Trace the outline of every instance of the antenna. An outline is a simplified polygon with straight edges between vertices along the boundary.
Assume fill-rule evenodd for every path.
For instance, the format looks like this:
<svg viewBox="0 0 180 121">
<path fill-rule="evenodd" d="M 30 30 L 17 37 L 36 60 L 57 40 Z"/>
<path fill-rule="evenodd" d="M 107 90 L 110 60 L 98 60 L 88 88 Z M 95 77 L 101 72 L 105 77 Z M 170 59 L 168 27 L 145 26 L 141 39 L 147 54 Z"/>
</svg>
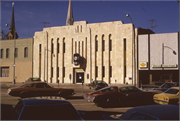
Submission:
<svg viewBox="0 0 180 121">
<path fill-rule="evenodd" d="M 155 21 L 157 20 L 153 18 L 153 19 L 147 21 L 150 21 L 151 26 L 149 27 L 152 29 L 157 26 L 159 25 L 153 25 L 154 21 Z"/>
<path fill-rule="evenodd" d="M 39 23 L 44 24 L 44 28 L 45 26 L 45 24 L 50 24 L 50 22 L 41 22 Z"/>
</svg>

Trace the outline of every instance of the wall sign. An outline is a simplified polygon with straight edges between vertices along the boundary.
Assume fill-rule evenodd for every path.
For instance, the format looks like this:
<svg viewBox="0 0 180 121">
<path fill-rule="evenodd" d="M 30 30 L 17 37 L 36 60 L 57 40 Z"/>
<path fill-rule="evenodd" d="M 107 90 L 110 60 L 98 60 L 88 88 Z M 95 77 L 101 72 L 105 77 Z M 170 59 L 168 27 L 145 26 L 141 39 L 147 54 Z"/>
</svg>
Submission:
<svg viewBox="0 0 180 121">
<path fill-rule="evenodd" d="M 178 66 L 175 64 L 162 64 L 162 67 L 169 68 L 176 68 Z"/>
<path fill-rule="evenodd" d="M 177 64 L 155 64 L 157 65 L 152 65 L 152 68 L 176 68 L 177 66 Z"/>
<path fill-rule="evenodd" d="M 155 64 L 157 65 L 152 65 L 152 68 L 161 68 L 161 64 Z"/>
<path fill-rule="evenodd" d="M 147 62 L 140 62 L 139 65 L 140 68 L 147 68 Z"/>
</svg>

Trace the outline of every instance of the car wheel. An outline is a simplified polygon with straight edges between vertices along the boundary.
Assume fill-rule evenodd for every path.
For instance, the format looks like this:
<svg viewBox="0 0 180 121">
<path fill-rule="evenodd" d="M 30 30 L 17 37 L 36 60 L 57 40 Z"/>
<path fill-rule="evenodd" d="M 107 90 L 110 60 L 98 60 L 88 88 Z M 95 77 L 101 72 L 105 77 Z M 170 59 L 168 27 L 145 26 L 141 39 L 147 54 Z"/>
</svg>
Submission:
<svg viewBox="0 0 180 121">
<path fill-rule="evenodd" d="M 108 106 L 113 107 L 118 106 L 120 103 L 121 102 L 120 99 L 116 98 L 111 98 L 107 100 L 107 102 Z"/>
</svg>

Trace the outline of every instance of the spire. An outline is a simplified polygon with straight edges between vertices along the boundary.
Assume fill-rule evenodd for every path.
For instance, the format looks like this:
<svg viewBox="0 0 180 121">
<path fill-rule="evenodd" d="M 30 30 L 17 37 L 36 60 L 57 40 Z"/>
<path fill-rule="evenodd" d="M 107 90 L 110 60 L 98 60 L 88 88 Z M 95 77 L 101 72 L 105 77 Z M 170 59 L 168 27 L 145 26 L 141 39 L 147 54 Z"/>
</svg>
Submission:
<svg viewBox="0 0 180 121">
<path fill-rule="evenodd" d="M 66 25 L 73 25 L 74 20 L 73 17 L 72 5 L 71 0 L 69 0 L 69 4 L 67 16 L 66 23 Z"/>
<path fill-rule="evenodd" d="M 15 31 L 16 31 L 15 25 L 14 12 L 14 1 L 12 4 L 12 10 L 11 23 L 8 34 L 6 35 L 7 39 L 12 39 L 16 38 L 17 40 L 18 36 L 18 35 Z M 14 36 L 14 31 L 15 33 L 15 34 Z"/>
</svg>

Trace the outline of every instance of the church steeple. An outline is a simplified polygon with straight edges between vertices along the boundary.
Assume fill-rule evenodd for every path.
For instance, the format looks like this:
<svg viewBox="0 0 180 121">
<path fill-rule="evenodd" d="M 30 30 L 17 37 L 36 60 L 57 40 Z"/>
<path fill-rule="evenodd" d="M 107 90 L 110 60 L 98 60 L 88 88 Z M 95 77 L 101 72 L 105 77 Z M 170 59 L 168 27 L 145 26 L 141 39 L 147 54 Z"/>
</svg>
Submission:
<svg viewBox="0 0 180 121">
<path fill-rule="evenodd" d="M 73 25 L 74 21 L 73 15 L 72 6 L 71 0 L 69 0 L 69 4 L 67 16 L 66 23 L 66 25 Z"/>
<path fill-rule="evenodd" d="M 15 39 L 13 38 L 17 39 L 18 37 L 18 35 L 15 31 L 16 31 L 15 24 L 14 11 L 14 3 L 12 3 L 12 10 L 11 23 L 8 34 L 6 35 L 7 39 Z M 15 32 L 15 34 L 13 33 Z"/>
</svg>

